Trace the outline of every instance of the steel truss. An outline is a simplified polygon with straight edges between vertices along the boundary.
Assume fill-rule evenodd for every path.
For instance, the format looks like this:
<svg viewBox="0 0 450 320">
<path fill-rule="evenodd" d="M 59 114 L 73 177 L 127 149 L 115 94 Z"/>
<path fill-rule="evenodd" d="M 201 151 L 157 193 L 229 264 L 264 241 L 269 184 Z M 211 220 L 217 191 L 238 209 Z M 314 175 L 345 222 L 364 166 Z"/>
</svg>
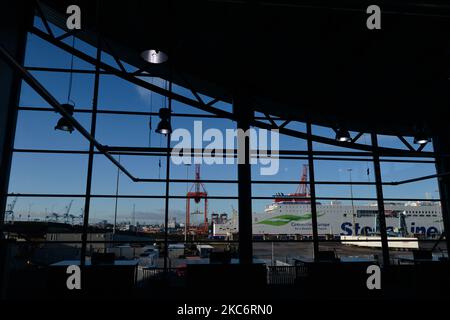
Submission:
<svg viewBox="0 0 450 320">
<path fill-rule="evenodd" d="M 158 94 L 220 117 L 236 121 L 236 117 L 233 113 L 222 110 L 212 106 L 220 100 L 216 98 L 205 104 L 198 94 L 192 87 L 188 87 L 197 98 L 199 100 L 194 100 L 147 82 L 139 78 L 139 74 L 123 71 L 103 62 L 99 62 L 99 67 L 110 74 L 115 75 L 129 82 Z M 286 127 L 292 120 L 285 120 L 284 123 L 278 126 L 274 121 L 279 119 L 275 116 L 265 115 L 270 124 L 269 124 L 254 118 L 250 120 L 250 125 L 260 128 L 270 130 L 278 130 L 282 134 L 306 140 L 310 139 L 315 142 L 322 143 L 339 147 L 349 148 L 357 150 L 373 152 L 374 150 L 373 146 L 356 143 L 356 138 L 350 143 L 339 142 L 333 139 L 286 128 Z M 96 62 L 94 58 L 68 45 L 47 33 L 33 26 L 31 32 L 42 39 L 48 42 L 86 62 L 95 66 Z M 378 147 L 377 150 L 381 156 L 386 156 L 404 154 L 411 156 L 416 156 L 435 157 L 434 152 L 427 152 L 420 150 L 407 150 L 383 147 Z M 114 60 L 119 60 L 116 56 Z M 147 76 L 152 75 L 149 72 Z M 358 137 L 364 133 L 360 133 Z"/>
<path fill-rule="evenodd" d="M 169 98 L 210 113 L 218 117 L 224 118 L 236 121 L 236 116 L 232 113 L 213 107 L 213 105 L 220 100 L 216 98 L 205 104 L 197 92 L 185 81 L 191 91 L 198 100 L 194 100 L 157 86 L 138 78 L 139 73 L 134 72 L 130 73 L 126 71 L 118 57 L 114 55 L 113 50 L 109 52 L 114 58 L 118 65 L 123 66 L 118 69 L 103 62 L 99 61 L 80 51 L 67 45 L 52 34 L 46 33 L 33 26 L 31 32 L 32 32 L 44 40 L 89 63 L 95 66 L 98 63 L 99 68 L 141 87 Z M 357 134 L 350 143 L 339 142 L 332 139 L 298 131 L 286 128 L 286 127 L 292 120 L 285 120 L 280 126 L 274 121 L 279 119 L 275 118 L 266 113 L 265 115 L 270 124 L 254 118 L 250 120 L 250 124 L 257 127 L 269 130 L 277 130 L 282 134 L 316 142 L 331 145 L 369 152 L 368 156 L 375 151 L 381 156 L 398 156 L 421 157 L 435 157 L 434 152 L 426 152 L 422 151 L 425 145 L 420 146 L 416 151 L 403 137 L 399 136 L 399 139 L 407 146 L 409 150 L 381 147 L 374 148 L 372 145 L 358 144 L 357 140 L 364 134 L 361 132 Z M 95 141 L 94 145 L 126 175 L 134 182 L 151 182 L 156 179 L 135 178 L 130 172 L 114 159 L 108 151 L 109 146 L 104 146 Z M 392 185 L 396 185 L 430 179 L 447 175 L 445 172 L 445 174 L 425 176 L 407 180 L 388 183 Z M 70 122 L 76 119 L 68 119 Z M 75 126 L 77 128 L 82 125 Z"/>
</svg>

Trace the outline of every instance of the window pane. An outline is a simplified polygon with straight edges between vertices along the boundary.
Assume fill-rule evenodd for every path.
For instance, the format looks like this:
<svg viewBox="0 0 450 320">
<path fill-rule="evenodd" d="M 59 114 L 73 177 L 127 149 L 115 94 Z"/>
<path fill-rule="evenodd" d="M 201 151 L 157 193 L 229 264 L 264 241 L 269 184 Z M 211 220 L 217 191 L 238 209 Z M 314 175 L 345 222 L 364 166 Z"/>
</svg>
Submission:
<svg viewBox="0 0 450 320">
<path fill-rule="evenodd" d="M 58 121 L 62 117 L 58 114 L 53 112 L 31 111 L 20 110 L 18 116 L 14 146 L 18 149 L 33 149 L 56 150 L 89 150 L 89 141 L 85 138 L 76 130 L 70 133 L 54 129 Z M 74 116 L 86 130 L 90 130 L 91 117 L 90 114 L 80 113 L 75 112 Z"/>
<path fill-rule="evenodd" d="M 87 163 L 88 155 L 62 154 L 44 154 L 22 153 L 14 153 L 10 178 L 9 193 L 27 193 L 50 194 L 84 194 L 86 189 Z"/>
</svg>

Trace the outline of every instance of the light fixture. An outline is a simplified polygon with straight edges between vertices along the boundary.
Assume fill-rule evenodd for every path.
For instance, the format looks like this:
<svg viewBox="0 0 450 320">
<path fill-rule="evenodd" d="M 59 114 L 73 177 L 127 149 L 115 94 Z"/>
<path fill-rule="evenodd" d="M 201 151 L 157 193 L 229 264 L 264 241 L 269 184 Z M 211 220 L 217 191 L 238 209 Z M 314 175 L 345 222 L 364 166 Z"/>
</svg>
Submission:
<svg viewBox="0 0 450 320">
<path fill-rule="evenodd" d="M 431 141 L 430 137 L 426 135 L 423 131 L 416 133 L 414 137 L 414 144 L 424 145 L 425 144 Z"/>
<path fill-rule="evenodd" d="M 351 142 L 352 139 L 351 138 L 350 134 L 347 130 L 340 128 L 336 130 L 336 138 L 335 136 L 336 141 L 343 142 Z"/>
<path fill-rule="evenodd" d="M 167 61 L 168 59 L 168 54 L 160 50 L 156 49 L 148 49 L 150 50 L 146 50 L 141 53 L 141 58 L 143 59 L 147 62 L 153 64 L 161 64 Z"/>
<path fill-rule="evenodd" d="M 68 103 L 63 104 L 59 105 L 68 113 L 72 116 L 73 116 L 74 112 L 74 104 L 72 104 L 71 96 L 73 77 L 74 56 L 72 52 L 71 58 L 70 69 L 69 79 L 68 94 L 67 99 Z M 73 133 L 74 129 L 73 125 L 63 116 L 58 121 L 54 129 L 66 132 Z M 75 36 L 72 36 L 72 48 L 76 47 L 75 46 Z"/>
<path fill-rule="evenodd" d="M 166 135 L 171 133 L 172 132 L 172 128 L 170 122 L 170 110 L 167 108 L 161 108 L 159 111 L 159 116 L 161 120 L 160 121 L 155 131 L 155 132 Z"/>
<path fill-rule="evenodd" d="M 74 127 L 72 125 L 66 118 L 62 117 L 58 120 L 57 124 L 54 129 L 57 130 L 59 130 L 71 133 L 74 131 Z M 61 107 L 65 109 L 65 111 L 69 113 L 71 115 L 73 115 L 74 111 L 74 106 L 70 104 L 62 104 Z"/>
</svg>

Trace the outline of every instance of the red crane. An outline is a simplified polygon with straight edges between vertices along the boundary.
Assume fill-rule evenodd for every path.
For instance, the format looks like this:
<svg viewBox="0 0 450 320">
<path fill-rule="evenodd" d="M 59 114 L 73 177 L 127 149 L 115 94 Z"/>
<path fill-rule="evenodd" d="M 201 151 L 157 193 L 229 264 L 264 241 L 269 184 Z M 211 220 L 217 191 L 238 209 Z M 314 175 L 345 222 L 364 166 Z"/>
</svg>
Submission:
<svg viewBox="0 0 450 320">
<path fill-rule="evenodd" d="M 307 184 L 308 178 L 308 165 L 304 164 L 306 165 L 303 165 L 303 170 L 300 182 L 295 193 L 296 195 L 310 198 L 310 194 L 309 185 Z"/>
<path fill-rule="evenodd" d="M 208 195 L 203 183 L 200 182 L 200 165 L 196 163 L 195 168 L 195 182 L 187 193 L 186 204 L 186 234 L 187 234 L 193 231 L 199 234 L 208 234 L 208 222 L 207 218 L 208 200 Z M 191 213 L 190 202 L 192 198 L 196 204 L 200 203 L 203 198 L 204 200 L 204 212 L 197 210 Z M 191 226 L 191 214 L 199 215 L 203 215 L 203 223 L 198 226 Z"/>
<path fill-rule="evenodd" d="M 308 183 L 308 165 L 303 165 L 303 169 L 301 179 L 295 193 L 290 193 L 287 195 L 280 193 L 274 194 L 275 202 L 287 202 L 306 203 L 310 203 L 310 189 Z"/>
</svg>

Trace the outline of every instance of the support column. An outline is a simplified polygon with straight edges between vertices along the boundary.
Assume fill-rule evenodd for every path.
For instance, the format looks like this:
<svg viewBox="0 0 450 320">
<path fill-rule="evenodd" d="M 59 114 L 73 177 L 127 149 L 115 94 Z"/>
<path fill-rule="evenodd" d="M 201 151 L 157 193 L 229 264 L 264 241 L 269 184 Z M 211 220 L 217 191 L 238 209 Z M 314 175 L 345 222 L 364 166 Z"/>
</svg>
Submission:
<svg viewBox="0 0 450 320">
<path fill-rule="evenodd" d="M 238 139 L 238 151 L 243 152 L 245 155 L 244 163 L 238 163 L 238 203 L 239 225 L 239 259 L 241 264 L 252 264 L 253 260 L 252 225 L 252 204 L 250 154 L 250 138 L 246 138 L 245 140 Z M 253 116 L 253 111 L 249 102 L 245 95 L 235 94 L 233 101 L 233 112 L 237 118 L 237 129 L 240 129 L 245 132 L 250 128 L 249 122 Z"/>
<path fill-rule="evenodd" d="M 21 85 L 21 79 L 4 61 L 0 59 L 0 225 L 4 220 L 4 214 L 6 206 L 6 197 L 9 181 L 9 177 L 12 155 L 13 144 L 17 115 L 17 107 L 19 102 Z M 27 35 L 27 31 L 32 24 L 33 18 L 33 2 L 23 1 L 11 1 L 4 2 L 0 14 L 0 45 L 4 47 L 22 66 L 24 62 Z"/>
<path fill-rule="evenodd" d="M 377 134 L 372 132 L 371 136 L 372 140 L 372 145 L 374 149 L 373 153 L 374 169 L 375 180 L 376 186 L 377 204 L 378 208 L 379 220 L 381 239 L 382 248 L 383 262 L 384 266 L 389 266 L 390 263 L 389 252 L 386 223 L 385 212 L 383 191 L 382 180 L 379 156 Z"/>
<path fill-rule="evenodd" d="M 440 130 L 433 138 L 433 142 L 434 150 L 436 154 L 436 166 L 437 174 L 447 173 L 450 172 L 450 140 L 449 133 L 444 130 Z M 443 220 L 444 231 L 446 235 L 445 239 L 447 248 L 450 248 L 450 237 L 448 236 L 450 231 L 450 175 L 446 175 L 438 178 L 438 185 L 441 203 L 441 208 Z M 446 128 L 443 125 L 442 128 Z"/>
<path fill-rule="evenodd" d="M 0 299 L 5 298 L 6 292 L 7 277 L 8 243 L 4 242 L 2 229 L 5 217 L 10 170 L 11 166 L 13 145 L 17 116 L 17 107 L 19 102 L 21 86 L 21 79 L 4 61 L 0 59 Z M 34 13 L 34 2 L 30 1 L 15 1 L 11 0 L 3 3 L 0 12 L 0 45 L 8 51 L 17 61 L 23 65 L 24 61 L 27 35 L 27 31 L 32 24 Z"/>
<path fill-rule="evenodd" d="M 307 129 L 308 139 L 307 143 L 308 149 L 308 159 L 310 190 L 310 202 L 312 217 L 311 215 L 312 223 L 313 245 L 313 251 L 314 261 L 318 263 L 319 253 L 319 237 L 318 233 L 317 210 L 316 198 L 315 181 L 315 174 L 313 152 L 313 145 L 311 137 L 312 133 L 311 123 L 309 121 L 307 124 Z"/>
<path fill-rule="evenodd" d="M 80 266 L 84 269 L 85 265 L 88 245 L 89 222 L 91 198 L 91 196 L 94 155 L 94 144 L 90 141 L 89 150 L 85 196 L 85 202 L 83 218 L 83 226 L 81 238 Z M 101 61 L 102 48 L 100 34 L 97 40 L 97 45 L 96 60 L 94 84 L 93 97 L 90 134 L 95 138 L 96 134 L 97 115 L 100 77 L 100 69 L 99 64 Z"/>
</svg>

